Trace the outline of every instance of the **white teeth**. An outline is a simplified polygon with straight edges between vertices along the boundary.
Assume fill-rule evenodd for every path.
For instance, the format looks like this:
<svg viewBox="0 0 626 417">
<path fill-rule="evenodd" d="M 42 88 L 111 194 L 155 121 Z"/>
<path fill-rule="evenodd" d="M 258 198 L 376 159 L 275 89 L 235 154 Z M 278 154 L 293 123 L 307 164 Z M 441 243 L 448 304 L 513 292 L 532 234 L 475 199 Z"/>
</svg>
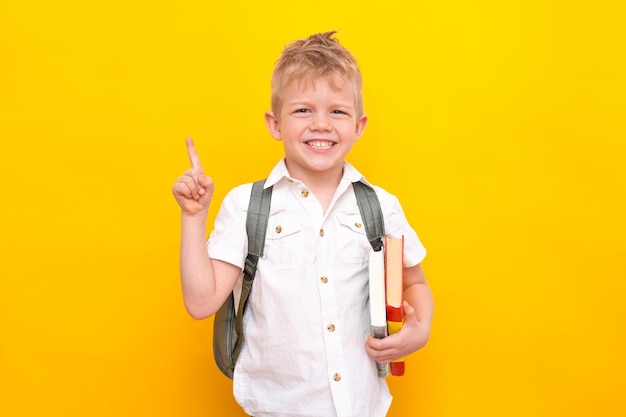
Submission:
<svg viewBox="0 0 626 417">
<path fill-rule="evenodd" d="M 308 141 L 307 144 L 313 148 L 322 150 L 323 149 L 328 149 L 332 147 L 333 146 L 333 142 L 323 141 Z"/>
</svg>

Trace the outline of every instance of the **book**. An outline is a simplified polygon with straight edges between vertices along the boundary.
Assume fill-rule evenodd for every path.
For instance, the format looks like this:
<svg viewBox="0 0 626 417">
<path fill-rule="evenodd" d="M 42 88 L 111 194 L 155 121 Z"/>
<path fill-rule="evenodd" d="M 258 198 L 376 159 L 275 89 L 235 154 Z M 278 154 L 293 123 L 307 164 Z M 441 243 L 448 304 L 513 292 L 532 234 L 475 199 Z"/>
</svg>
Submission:
<svg viewBox="0 0 626 417">
<path fill-rule="evenodd" d="M 403 272 L 404 268 L 403 262 L 404 258 L 404 236 L 397 238 L 385 237 L 384 245 L 385 257 L 384 263 L 385 275 L 386 313 L 388 335 L 398 332 L 402 327 L 404 320 L 403 300 L 404 282 Z M 402 376 L 404 373 L 404 357 L 390 363 L 390 371 L 392 376 Z"/>
<path fill-rule="evenodd" d="M 376 338 L 385 338 L 388 334 L 386 308 L 385 285 L 384 258 L 384 252 L 382 249 L 378 251 L 371 250 L 369 260 L 369 289 L 370 311 L 371 335 Z M 383 364 L 376 362 L 378 377 L 384 378 L 390 375 L 390 364 Z"/>
</svg>

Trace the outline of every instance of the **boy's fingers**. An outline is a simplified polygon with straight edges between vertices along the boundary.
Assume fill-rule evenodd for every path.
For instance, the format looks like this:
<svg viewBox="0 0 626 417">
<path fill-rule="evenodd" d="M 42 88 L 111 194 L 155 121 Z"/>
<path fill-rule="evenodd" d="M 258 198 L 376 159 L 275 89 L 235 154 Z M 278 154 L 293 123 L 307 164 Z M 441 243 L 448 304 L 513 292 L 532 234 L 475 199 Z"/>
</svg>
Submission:
<svg viewBox="0 0 626 417">
<path fill-rule="evenodd" d="M 402 307 L 404 307 L 405 315 L 408 315 L 415 314 L 415 309 L 406 301 L 403 302 L 404 306 Z"/>
<path fill-rule="evenodd" d="M 404 301 L 404 305 L 405 323 L 407 323 L 410 321 L 417 321 L 416 311 L 414 307 L 408 303 L 409 302 Z"/>
<path fill-rule="evenodd" d="M 188 154 L 192 168 L 196 169 L 203 173 L 203 170 L 198 153 L 196 149 L 193 141 L 191 137 L 186 137 L 186 143 Z"/>
<path fill-rule="evenodd" d="M 185 175 L 179 179 L 179 181 L 175 184 L 174 191 L 183 196 L 190 198 L 194 198 L 194 195 L 197 195 L 197 187 L 194 180 L 190 177 Z"/>
</svg>

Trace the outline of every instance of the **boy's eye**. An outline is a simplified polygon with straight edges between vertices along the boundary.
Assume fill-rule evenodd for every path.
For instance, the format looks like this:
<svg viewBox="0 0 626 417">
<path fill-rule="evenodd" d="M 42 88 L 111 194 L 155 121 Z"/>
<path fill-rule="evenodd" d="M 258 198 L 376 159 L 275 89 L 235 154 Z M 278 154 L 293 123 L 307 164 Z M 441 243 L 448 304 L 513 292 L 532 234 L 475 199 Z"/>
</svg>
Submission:
<svg viewBox="0 0 626 417">
<path fill-rule="evenodd" d="M 305 113 L 309 112 L 309 110 L 305 108 L 301 108 L 303 109 L 298 109 L 294 112 L 297 113 Z"/>
<path fill-rule="evenodd" d="M 336 114 L 347 114 L 347 113 L 341 110 L 335 110 L 331 113 Z"/>
</svg>

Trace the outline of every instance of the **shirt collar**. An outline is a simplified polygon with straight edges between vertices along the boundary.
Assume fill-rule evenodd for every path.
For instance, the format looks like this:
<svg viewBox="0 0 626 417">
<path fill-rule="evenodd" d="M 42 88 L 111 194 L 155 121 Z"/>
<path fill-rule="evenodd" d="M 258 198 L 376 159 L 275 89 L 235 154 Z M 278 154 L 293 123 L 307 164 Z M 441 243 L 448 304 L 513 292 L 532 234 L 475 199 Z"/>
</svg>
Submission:
<svg viewBox="0 0 626 417">
<path fill-rule="evenodd" d="M 276 184 L 282 180 L 287 181 L 298 181 L 291 177 L 288 170 L 285 162 L 285 158 L 282 158 L 273 168 L 265 183 L 264 188 L 272 186 Z M 359 181 L 371 186 L 371 185 L 359 171 L 353 166 L 347 162 L 344 162 L 343 171 L 341 182 L 348 182 L 350 183 Z"/>
</svg>

